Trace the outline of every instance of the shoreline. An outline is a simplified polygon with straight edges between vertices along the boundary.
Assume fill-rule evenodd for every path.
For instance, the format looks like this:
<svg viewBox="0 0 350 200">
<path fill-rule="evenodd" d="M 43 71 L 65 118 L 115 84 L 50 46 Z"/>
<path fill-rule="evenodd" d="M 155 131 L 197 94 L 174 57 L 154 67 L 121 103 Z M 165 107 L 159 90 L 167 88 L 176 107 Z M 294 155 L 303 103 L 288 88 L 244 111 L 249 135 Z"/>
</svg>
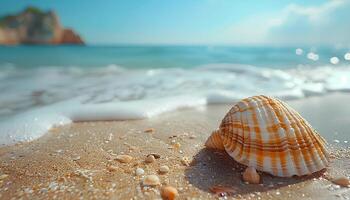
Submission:
<svg viewBox="0 0 350 200">
<path fill-rule="evenodd" d="M 169 185 L 178 189 L 180 199 L 211 199 L 219 196 L 210 192 L 210 188 L 214 186 L 223 186 L 231 189 L 234 198 L 268 199 L 285 199 L 308 198 L 329 199 L 350 197 L 350 188 L 339 188 L 318 174 L 308 177 L 278 178 L 261 172 L 263 184 L 255 185 L 248 185 L 242 182 L 241 175 L 244 168 L 233 161 L 227 154 L 208 150 L 204 148 L 204 142 L 213 130 L 217 128 L 221 120 L 229 109 L 230 105 L 209 105 L 195 109 L 185 109 L 142 120 L 79 122 L 51 129 L 47 134 L 33 141 L 20 143 L 10 146 L 0 147 L 0 175 L 8 175 L 0 180 L 0 198 L 8 199 L 21 197 L 41 199 L 52 198 L 66 199 L 70 198 L 127 199 L 160 199 L 160 186 L 154 187 L 142 187 L 142 176 L 135 175 L 135 171 L 138 167 L 143 169 L 146 175 L 156 174 L 159 178 L 162 186 Z M 333 94 L 286 101 L 313 125 L 332 146 L 332 154 L 334 158 L 327 172 L 335 176 L 350 175 L 350 149 L 347 140 L 347 126 L 350 122 L 350 107 L 343 106 L 350 101 L 350 94 Z M 125 154 L 132 156 L 133 160 L 129 163 L 121 163 L 116 160 L 116 155 Z M 157 153 L 161 157 L 149 164 L 144 162 L 147 154 Z M 159 167 L 167 164 L 170 170 L 167 174 L 159 174 Z M 333 140 L 340 140 L 334 144 Z"/>
</svg>

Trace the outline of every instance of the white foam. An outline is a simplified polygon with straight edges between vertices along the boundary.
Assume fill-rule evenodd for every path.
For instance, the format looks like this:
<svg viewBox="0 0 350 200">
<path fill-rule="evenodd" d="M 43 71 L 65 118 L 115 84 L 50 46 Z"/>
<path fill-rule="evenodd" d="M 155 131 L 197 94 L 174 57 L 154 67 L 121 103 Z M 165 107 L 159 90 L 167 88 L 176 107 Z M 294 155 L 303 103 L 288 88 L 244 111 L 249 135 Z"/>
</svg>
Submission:
<svg viewBox="0 0 350 200">
<path fill-rule="evenodd" d="M 28 70 L 18 69 L 11 67 L 0 70 L 0 89 L 4 95 L 0 95 L 0 144 L 10 144 L 22 141 L 30 141 L 43 135 L 52 127 L 79 121 L 142 119 L 156 116 L 162 113 L 176 110 L 180 108 L 202 106 L 206 104 L 231 104 L 244 97 L 260 94 L 265 94 L 285 99 L 293 99 L 313 95 L 321 95 L 332 91 L 350 92 L 350 67 L 342 66 L 303 67 L 284 70 L 280 69 L 260 68 L 252 66 L 233 64 L 210 64 L 191 69 L 160 69 L 128 70 L 114 65 L 96 68 L 60 67 L 46 67 Z"/>
<path fill-rule="evenodd" d="M 237 94 L 234 93 L 229 91 L 221 90 L 223 91 L 219 91 L 208 93 L 207 98 L 207 103 L 210 104 L 231 104 L 238 100 L 251 95 L 246 94 L 245 96 L 243 93 Z"/>
<path fill-rule="evenodd" d="M 11 118 L 0 123 L 0 131 L 1 135 L 0 140 L 0 144 L 10 144 L 22 141 L 30 141 L 39 137 L 46 133 L 50 129 L 56 126 L 68 124 L 72 122 L 87 121 L 115 120 L 138 119 L 150 118 L 151 117 L 156 116 L 162 113 L 172 111 L 180 108 L 184 108 L 198 106 L 206 104 L 206 100 L 202 98 L 185 96 L 173 96 L 175 97 L 162 98 L 150 100 L 140 100 L 120 102 L 114 102 L 99 104 L 86 104 L 82 103 L 86 97 L 82 97 L 31 110 L 12 117 Z"/>
<path fill-rule="evenodd" d="M 348 61 L 350 60 L 350 53 L 348 52 L 344 55 L 344 59 Z"/>
<path fill-rule="evenodd" d="M 302 55 L 303 53 L 303 49 L 299 48 L 298 47 L 295 51 L 296 55 Z"/>
<path fill-rule="evenodd" d="M 319 55 L 315 53 L 311 52 L 310 51 L 307 55 L 307 58 L 311 60 L 316 61 L 319 59 Z"/>
<path fill-rule="evenodd" d="M 331 57 L 330 59 L 330 63 L 334 64 L 334 65 L 338 64 L 340 60 L 339 59 L 338 57 Z"/>
</svg>

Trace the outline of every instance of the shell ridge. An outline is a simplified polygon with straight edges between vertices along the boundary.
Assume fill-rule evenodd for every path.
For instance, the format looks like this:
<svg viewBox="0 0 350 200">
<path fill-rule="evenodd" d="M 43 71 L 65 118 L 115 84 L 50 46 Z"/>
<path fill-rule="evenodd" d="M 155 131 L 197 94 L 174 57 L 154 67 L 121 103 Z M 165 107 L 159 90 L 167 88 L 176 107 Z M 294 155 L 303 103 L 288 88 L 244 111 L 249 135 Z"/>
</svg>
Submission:
<svg viewBox="0 0 350 200">
<path fill-rule="evenodd" d="M 238 103 L 237 106 L 238 112 L 236 113 L 235 117 L 238 118 L 239 116 L 241 128 L 237 130 L 236 134 L 232 132 L 235 130 L 230 130 L 231 135 L 234 135 L 237 140 L 238 138 L 239 137 L 244 138 L 244 124 L 242 124 L 243 119 L 242 114 L 242 112 L 240 112 L 240 107 Z M 243 141 L 242 144 L 239 144 L 235 143 L 232 145 L 231 146 L 231 151 L 235 153 L 235 160 L 237 159 L 241 159 L 238 156 L 241 154 L 243 145 Z M 237 113 L 240 114 L 238 116 L 237 114 Z"/>
<path fill-rule="evenodd" d="M 315 130 L 315 136 L 316 140 L 320 146 L 322 151 L 326 157 L 327 162 L 331 161 L 329 159 L 329 146 L 327 145 L 329 145 Z"/>
<path fill-rule="evenodd" d="M 303 134 L 309 138 L 308 140 L 311 141 L 310 147 L 308 152 L 310 153 L 311 157 L 312 160 L 315 165 L 310 165 L 313 166 L 313 171 L 312 169 L 311 173 L 321 170 L 328 165 L 327 155 L 326 157 L 325 152 L 322 151 L 324 144 L 319 143 L 317 139 L 319 137 L 315 130 L 312 127 L 301 115 L 294 110 L 295 114 L 295 117 L 299 119 L 300 123 L 304 126 L 302 126 L 305 131 L 306 134 Z M 289 109 L 292 110 L 293 112 L 293 109 Z"/>
<path fill-rule="evenodd" d="M 248 162 L 246 155 L 246 142 L 247 142 L 246 138 L 247 134 L 249 137 L 250 133 L 250 128 L 248 124 L 248 112 L 244 112 L 240 114 L 244 115 L 243 116 L 243 134 L 242 132 L 243 144 L 241 146 L 240 150 L 239 159 L 243 164 L 248 165 L 247 160 Z M 246 107 L 250 108 L 249 107 L 249 105 L 246 100 L 243 100 L 242 103 L 244 103 Z"/>
<path fill-rule="evenodd" d="M 261 137 L 258 119 L 257 118 L 257 114 L 256 110 L 258 109 L 252 109 L 251 112 L 251 116 L 253 124 L 252 128 L 251 129 L 252 134 L 249 135 L 253 136 L 249 138 L 249 144 L 248 148 L 249 150 L 248 152 L 249 156 L 248 158 L 252 157 L 254 158 L 250 159 L 249 166 L 253 166 L 255 168 L 260 168 L 258 164 L 258 155 L 259 151 L 255 150 L 257 149 L 252 148 L 252 145 L 250 145 L 254 139 L 259 140 L 261 141 Z M 252 98 L 249 102 L 249 105 L 253 108 L 258 106 L 256 99 Z"/>
<path fill-rule="evenodd" d="M 209 138 L 207 140 L 205 144 L 206 147 L 209 148 L 213 148 L 221 150 L 224 150 L 224 148 L 222 140 L 221 132 L 218 128 L 217 130 L 213 131 Z"/>
<path fill-rule="evenodd" d="M 265 132 L 266 133 L 268 132 L 266 125 L 265 127 L 261 127 L 262 130 L 260 130 L 259 139 L 258 137 L 256 143 L 255 147 L 254 147 L 259 154 L 257 154 L 257 163 L 261 169 L 264 169 L 264 159 L 265 155 L 264 154 L 265 148 L 257 148 L 257 146 L 263 147 L 264 146 L 263 142 L 265 142 L 269 136 L 270 135 L 266 134 L 264 134 L 264 130 Z M 268 114 L 264 106 L 264 99 L 261 99 L 260 96 L 257 96 L 258 100 L 257 103 L 261 109 L 261 112 L 259 112 L 259 118 L 258 118 L 261 122 L 258 123 L 260 124 L 269 124 L 269 120 Z M 251 145 L 252 146 L 254 146 L 254 142 L 252 140 Z"/>
<path fill-rule="evenodd" d="M 311 157 L 312 157 L 309 152 L 308 148 L 302 148 L 304 147 L 303 145 L 312 147 L 312 143 L 307 137 L 307 133 L 304 127 L 297 123 L 299 121 L 297 113 L 294 109 L 286 109 L 286 111 L 294 122 L 297 122 L 293 124 L 296 129 L 297 129 L 296 133 L 297 137 L 296 137 L 298 142 L 297 144 L 300 150 L 300 157 L 302 166 L 304 170 L 302 173 L 303 174 L 309 174 L 312 170 L 313 172 L 313 165 L 312 167 Z"/>
<path fill-rule="evenodd" d="M 314 161 L 316 164 L 317 165 L 315 171 L 317 171 L 327 166 L 328 164 L 327 160 L 326 159 L 326 155 L 325 157 L 324 153 L 320 147 L 320 145 L 317 141 L 316 137 L 312 136 L 312 130 L 309 130 L 309 133 L 310 137 L 313 137 L 315 142 L 314 147 L 314 148 L 310 151 L 314 153 L 315 157 Z"/>
<path fill-rule="evenodd" d="M 282 127 L 281 129 L 281 124 L 283 124 L 283 119 L 281 111 L 281 110 L 278 108 L 282 106 L 278 104 L 279 102 L 274 99 L 270 98 L 272 99 L 268 99 L 269 104 L 270 103 L 275 116 L 275 118 L 276 116 L 278 121 L 277 121 L 280 126 L 280 127 L 274 130 L 273 128 L 273 131 L 275 134 L 276 141 L 281 141 L 280 133 L 283 133 L 283 131 L 286 138 L 287 138 L 285 130 Z M 286 174 L 288 173 L 282 165 L 282 163 L 286 163 L 286 153 L 284 152 L 279 152 L 277 157 L 278 157 L 280 161 L 279 164 L 278 162 L 280 171 L 279 174 Z M 276 101 L 272 103 L 272 100 Z"/>
<path fill-rule="evenodd" d="M 300 149 L 308 149 L 313 147 L 312 143 L 308 143 L 308 145 L 303 144 L 302 143 L 300 147 L 289 146 L 289 148 L 287 148 L 290 144 L 288 143 L 283 144 L 285 145 L 279 146 L 279 145 L 267 147 L 265 146 L 260 146 L 256 144 L 249 144 L 249 146 L 254 148 L 258 150 L 262 150 L 274 152 L 283 152 L 289 149 L 297 150 Z M 240 144 L 241 146 L 243 143 L 243 142 L 239 140 L 233 140 L 231 141 L 236 142 Z M 317 142 L 318 141 L 314 140 L 314 143 L 317 144 Z M 245 145 L 248 146 L 248 144 Z"/>
<path fill-rule="evenodd" d="M 220 127 L 221 129 L 225 129 L 222 131 L 224 135 L 224 139 L 223 143 L 226 151 L 228 153 L 236 160 L 239 153 L 240 148 L 236 148 L 238 141 L 238 139 L 237 141 L 239 135 L 243 130 L 241 122 L 242 121 L 241 112 L 239 112 L 240 109 L 238 104 L 237 104 L 233 107 L 235 107 L 239 110 L 238 111 L 230 113 L 230 112 L 226 115 L 223 121 L 223 123 Z M 232 128 L 230 125 L 229 126 L 227 122 L 233 123 L 234 120 L 233 117 L 237 118 L 238 116 L 236 115 L 239 115 L 240 120 L 241 128 L 236 128 L 237 132 L 235 133 L 234 134 Z"/>
<path fill-rule="evenodd" d="M 284 138 L 281 138 L 279 139 L 280 143 L 284 144 L 283 147 L 277 147 L 282 149 L 284 150 L 280 151 L 280 156 L 284 158 L 281 159 L 281 165 L 282 171 L 284 176 L 291 176 L 289 175 L 295 173 L 294 167 L 293 169 L 292 167 L 292 171 L 289 170 L 291 170 L 288 166 L 289 163 L 293 164 L 293 162 L 291 162 L 291 157 L 290 148 L 291 146 L 288 140 L 289 136 L 290 136 L 289 132 L 287 128 L 285 128 L 285 125 L 286 124 L 289 123 L 288 119 L 284 117 L 278 116 L 279 118 L 280 123 L 281 123 L 284 124 L 284 126 L 283 126 L 280 124 L 279 123 L 279 127 L 280 131 L 282 129 L 284 133 Z M 267 97 L 264 98 L 268 99 Z"/>
<path fill-rule="evenodd" d="M 310 147 L 311 147 L 309 152 L 312 160 L 316 165 L 317 166 L 311 165 L 313 166 L 312 173 L 321 169 L 326 166 L 327 166 L 327 162 L 323 159 L 325 159 L 324 152 L 323 153 L 321 149 L 320 151 L 320 146 L 323 146 L 319 144 L 316 137 L 315 132 L 312 127 L 303 117 L 287 104 L 285 104 L 286 109 L 290 111 L 291 112 L 295 113 L 294 116 L 295 117 L 298 119 L 303 126 L 302 126 L 306 134 L 304 134 L 311 142 Z M 317 152 L 315 150 L 316 148 Z"/>
<path fill-rule="evenodd" d="M 330 161 L 329 156 L 330 158 L 329 152 L 328 154 L 329 150 L 329 145 L 323 137 L 320 137 L 322 136 L 318 134 L 316 130 L 315 133 L 315 137 L 317 140 L 323 153 L 325 157 L 327 162 L 327 167 Z"/>
<path fill-rule="evenodd" d="M 313 132 L 313 130 L 308 127 L 307 127 L 305 123 L 302 124 L 304 125 L 303 127 L 305 130 L 308 136 L 312 142 L 312 147 L 313 147 L 309 152 L 312 154 L 311 157 L 313 161 L 316 165 L 313 170 L 314 171 L 316 171 L 324 166 L 323 154 L 324 153 L 320 151 L 319 146 L 315 137 L 312 136 Z M 315 148 L 316 149 L 318 153 L 315 152 Z"/>
<path fill-rule="evenodd" d="M 313 157 L 308 150 L 310 148 L 311 150 L 313 146 L 313 142 L 307 142 L 311 140 L 311 138 L 309 137 L 307 137 L 307 132 L 308 133 L 304 126 L 298 126 L 297 123 L 293 123 L 294 129 L 297 128 L 298 130 L 299 135 L 301 136 L 302 142 L 303 143 L 299 143 L 298 141 L 297 145 L 299 146 L 301 153 L 302 156 L 301 157 L 305 164 L 308 171 L 309 172 L 310 172 L 314 171 L 314 167 L 312 164 L 311 159 L 314 161 Z M 287 116 L 291 119 L 296 122 L 298 121 L 298 115 L 294 114 L 297 112 L 295 111 L 287 108 L 285 103 L 279 101 L 281 104 L 282 109 L 284 110 Z M 309 148 L 303 148 L 304 146 Z"/>
<path fill-rule="evenodd" d="M 233 133 L 233 130 L 231 130 L 231 134 L 235 135 L 235 138 L 239 139 L 238 138 L 238 137 L 242 138 L 242 142 L 241 144 L 237 144 L 237 142 L 234 146 L 233 144 L 232 151 L 235 152 L 236 157 L 234 157 L 238 160 L 242 160 L 241 159 L 239 156 L 242 152 L 243 145 L 244 141 L 244 124 L 242 123 L 243 121 L 243 117 L 242 112 L 240 112 L 241 109 L 239 105 L 237 105 L 237 106 L 239 110 L 239 115 L 235 117 L 239 117 L 241 125 L 241 128 L 239 132 L 238 130 L 236 134 Z"/>
<path fill-rule="evenodd" d="M 270 135 L 266 133 L 268 133 L 267 125 L 260 131 L 264 131 L 265 132 L 261 132 L 260 137 L 256 143 L 255 148 L 259 154 L 257 157 L 259 158 L 258 163 L 260 163 L 260 166 L 263 171 L 265 170 L 265 171 L 271 167 L 265 165 L 268 164 L 264 162 L 266 148 L 263 148 L 264 146 L 263 142 L 264 143 L 270 139 Z M 256 96 L 256 98 L 260 101 L 257 101 L 262 111 L 260 112 L 259 113 L 262 122 L 266 122 L 263 124 L 268 124 L 271 122 L 268 112 L 265 107 L 266 103 L 265 99 L 261 98 L 260 96 Z M 254 144 L 252 141 L 251 146 L 254 146 Z M 257 148 L 257 146 L 259 146 L 262 148 Z M 263 140 L 263 135 L 265 135 L 264 138 Z M 273 148 L 274 147 L 270 148 L 273 149 Z M 269 172 L 272 173 L 272 171 Z"/>
<path fill-rule="evenodd" d="M 286 138 L 285 140 L 281 140 L 281 143 L 284 143 L 280 145 L 263 145 L 265 144 L 260 145 L 255 142 L 250 143 L 250 146 L 255 148 L 259 150 L 262 150 L 280 152 L 285 151 L 289 149 L 295 149 L 293 150 L 302 149 L 307 149 L 312 147 L 312 143 L 311 142 L 305 143 L 300 143 L 300 147 L 289 146 L 295 144 L 293 143 L 289 143 Z M 243 144 L 242 140 L 241 139 L 237 139 L 235 140 L 232 138 L 231 137 L 232 141 L 237 142 L 241 144 Z M 314 140 L 312 140 L 316 143 L 318 141 Z"/>
<path fill-rule="evenodd" d="M 297 147 L 297 142 L 296 143 L 295 142 L 296 146 L 294 147 L 292 142 L 296 135 L 294 129 L 290 129 L 290 131 L 294 130 L 293 131 L 292 133 L 288 133 L 288 135 L 286 139 L 288 141 L 287 145 L 294 148 L 290 148 L 289 151 L 290 159 L 294 161 L 295 162 L 290 162 L 292 163 L 291 170 L 292 168 L 291 172 L 289 172 L 288 176 L 290 176 L 296 174 L 301 174 L 300 163 L 298 158 L 300 157 L 298 145 Z M 289 121 L 289 125 L 291 128 L 293 123 L 291 120 L 290 116 L 286 113 L 285 112 L 287 119 L 284 119 L 288 121 Z M 276 99 L 273 100 L 276 101 Z"/>
<path fill-rule="evenodd" d="M 234 146 L 236 146 L 238 142 L 238 141 L 233 138 L 234 137 L 236 137 L 236 133 L 232 138 L 231 135 L 226 134 L 223 138 L 223 142 L 225 149 L 226 152 L 234 151 Z M 235 159 L 236 155 L 234 154 L 232 155 L 230 156 L 233 156 Z"/>
<path fill-rule="evenodd" d="M 327 166 L 329 161 L 328 158 L 329 157 L 327 151 L 323 148 L 328 146 L 325 140 L 321 137 L 319 135 L 306 120 L 301 121 L 303 122 L 306 127 L 309 127 L 309 134 L 310 136 L 317 145 L 314 144 L 315 148 L 316 148 L 318 153 L 317 154 L 320 158 L 322 162 L 323 166 Z M 301 115 L 298 115 L 299 118 L 303 119 Z M 321 140 L 323 142 L 320 142 L 320 138 Z"/>
<path fill-rule="evenodd" d="M 293 149 L 297 148 L 291 145 L 296 145 L 299 143 L 293 142 L 289 142 L 288 139 L 281 139 L 279 146 L 278 144 L 274 145 L 274 143 L 261 144 L 261 142 L 264 140 L 255 140 L 250 143 L 251 146 L 254 146 L 254 148 L 263 149 L 270 150 L 268 151 L 273 151 L 277 149 L 285 150 L 288 147 L 292 149 Z M 309 148 L 312 146 L 312 142 L 308 142 L 300 141 L 300 143 L 299 144 L 301 149 L 308 148 Z M 243 139 L 239 135 L 236 139 L 232 138 L 236 142 L 243 144 Z M 315 143 L 318 142 L 314 139 L 311 140 Z"/>
<path fill-rule="evenodd" d="M 264 158 L 264 164 L 263 169 L 274 175 L 278 175 L 277 171 L 276 161 L 274 158 L 276 157 L 274 152 L 268 151 L 266 156 Z M 266 101 L 265 106 L 269 109 L 266 109 L 267 113 L 266 112 L 268 121 L 272 124 L 275 124 L 275 120 L 276 116 L 274 112 L 272 112 L 273 109 L 271 105 L 268 97 L 266 97 Z M 273 141 L 273 134 L 271 134 L 271 130 L 273 130 L 267 127 L 266 134 L 269 134 L 268 141 Z M 271 145 L 271 149 L 276 149 L 276 146 L 274 141 L 273 143 L 269 144 Z"/>
<path fill-rule="evenodd" d="M 317 154 L 321 162 L 320 164 L 321 164 L 320 168 L 322 169 L 324 167 L 328 166 L 328 162 L 329 162 L 328 158 L 328 154 L 326 152 L 323 147 L 325 146 L 321 144 L 323 143 L 320 143 L 318 139 L 319 137 L 319 135 L 317 135 L 311 134 L 314 139 L 316 144 L 315 143 L 315 147 L 318 153 Z M 309 130 L 313 132 L 311 133 L 316 133 L 312 130 Z"/>
<path fill-rule="evenodd" d="M 270 163 L 270 166 L 268 164 L 267 167 L 269 167 L 271 166 L 270 172 L 271 170 L 271 174 L 278 175 L 280 175 L 278 163 L 277 159 L 278 157 L 276 152 L 269 152 L 267 158 L 267 159 Z M 277 123 L 276 123 L 277 115 L 273 107 L 275 103 L 270 100 L 272 99 L 266 98 L 267 102 L 266 106 L 270 109 L 268 109 L 269 118 L 270 118 L 272 123 L 275 124 L 280 123 L 277 120 Z M 277 133 L 273 130 L 271 128 L 271 130 L 267 132 L 269 133 L 270 137 L 269 137 L 271 141 L 276 141 L 277 139 Z M 276 149 L 276 147 L 275 143 L 272 143 L 273 148 Z M 273 132 L 270 132 L 271 131 Z"/>
<path fill-rule="evenodd" d="M 245 146 L 246 158 L 248 161 L 248 166 L 254 166 L 256 169 L 257 164 L 256 163 L 256 157 L 253 156 L 251 152 L 252 148 L 251 148 L 250 144 L 252 140 L 252 139 L 257 137 L 257 133 L 255 132 L 254 128 L 256 124 L 254 120 L 254 115 L 255 109 L 251 109 L 251 113 L 246 117 L 251 117 L 253 121 L 253 126 L 251 127 L 249 123 L 249 118 L 247 119 L 249 128 L 249 133 L 247 137 L 247 142 L 245 143 L 249 145 Z M 248 103 L 251 108 L 252 105 L 252 101 L 249 101 Z"/>
</svg>

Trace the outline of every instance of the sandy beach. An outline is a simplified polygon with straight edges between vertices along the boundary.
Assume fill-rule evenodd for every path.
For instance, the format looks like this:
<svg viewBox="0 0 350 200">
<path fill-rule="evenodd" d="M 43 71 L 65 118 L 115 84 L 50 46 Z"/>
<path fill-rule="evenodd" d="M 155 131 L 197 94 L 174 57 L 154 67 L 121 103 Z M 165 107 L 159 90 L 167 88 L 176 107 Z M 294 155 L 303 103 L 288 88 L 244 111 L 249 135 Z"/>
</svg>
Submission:
<svg viewBox="0 0 350 200">
<path fill-rule="evenodd" d="M 41 1 L 33 0 L 19 1 L 3 0 L 0 10 L 0 200 L 64 199 L 169 200 L 249 199 L 256 200 L 334 200 L 350 200 L 350 27 L 346 26 L 350 13 L 350 0 L 304 1 L 235 1 L 229 0 L 211 1 L 96 1 Z"/>
<path fill-rule="evenodd" d="M 210 105 L 196 109 L 184 109 L 143 120 L 86 122 L 79 122 L 51 129 L 47 134 L 40 138 L 31 142 L 26 142 L 0 148 L 0 199 L 49 199 L 161 199 L 160 190 L 162 186 L 169 185 L 177 188 L 179 195 L 178 199 L 212 199 L 216 198 L 267 199 L 344 199 L 350 198 L 350 189 L 337 186 L 325 178 L 324 172 L 304 177 L 280 178 L 262 173 L 262 183 L 257 185 L 250 185 L 243 182 L 240 175 L 245 168 L 238 164 L 224 152 L 208 150 L 204 148 L 204 143 L 213 130 L 217 128 L 221 120 L 231 105 Z M 330 177 L 349 176 L 350 172 L 350 155 L 348 126 L 350 122 L 350 109 L 347 105 L 350 100 L 350 95 L 333 93 L 326 96 L 309 97 L 301 100 L 291 100 L 287 102 L 306 118 L 330 144 L 332 151 L 332 161 L 325 173 Z M 144 187 L 141 182 L 146 175 L 158 175 L 161 185 L 153 187 Z M 230 194 L 224 197 L 212 192 L 213 187 L 225 188 Z M 128 155 L 133 158 L 129 163 L 122 163 L 115 159 L 119 155 Z M 148 154 L 155 154 L 155 161 L 150 163 L 144 162 Z M 169 173 L 160 173 L 159 168 L 165 165 L 169 167 Z M 135 174 L 136 168 L 143 168 L 144 174 Z"/>
</svg>

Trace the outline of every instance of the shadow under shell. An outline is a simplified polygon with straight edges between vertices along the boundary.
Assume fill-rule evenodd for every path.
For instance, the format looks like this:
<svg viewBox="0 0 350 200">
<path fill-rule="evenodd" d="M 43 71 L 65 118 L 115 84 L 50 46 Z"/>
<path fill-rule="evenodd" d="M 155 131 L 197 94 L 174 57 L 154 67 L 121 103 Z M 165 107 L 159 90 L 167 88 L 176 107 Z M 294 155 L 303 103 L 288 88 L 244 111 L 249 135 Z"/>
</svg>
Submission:
<svg viewBox="0 0 350 200">
<path fill-rule="evenodd" d="M 204 148 L 195 155 L 189 168 L 185 172 L 186 179 L 194 186 L 206 192 L 212 192 L 217 188 L 226 188 L 229 194 L 227 195 L 242 195 L 257 192 L 266 192 L 270 190 L 273 190 L 306 181 L 314 178 L 318 178 L 322 176 L 326 169 L 308 176 L 299 177 L 295 176 L 287 178 L 285 177 L 278 177 L 262 172 L 258 172 L 261 176 L 261 184 L 245 184 L 242 179 L 242 173 L 247 167 L 237 162 L 224 151 L 219 151 L 217 150 Z M 223 194 L 217 193 L 220 195 L 225 195 Z"/>
</svg>

